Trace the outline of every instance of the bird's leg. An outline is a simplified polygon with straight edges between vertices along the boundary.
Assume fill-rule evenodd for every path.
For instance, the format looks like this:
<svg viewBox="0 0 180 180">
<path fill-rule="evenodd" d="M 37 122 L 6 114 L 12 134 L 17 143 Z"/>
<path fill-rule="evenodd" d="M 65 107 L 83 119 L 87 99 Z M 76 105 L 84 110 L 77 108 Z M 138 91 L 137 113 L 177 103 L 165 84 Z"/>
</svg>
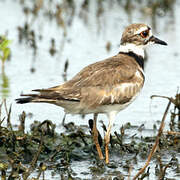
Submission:
<svg viewBox="0 0 180 180">
<path fill-rule="evenodd" d="M 96 125 L 97 118 L 98 114 L 96 113 L 94 114 L 93 127 L 93 139 L 96 146 L 97 151 L 100 159 L 103 159 L 104 158 L 99 144 L 98 139 L 98 133 Z"/>
<path fill-rule="evenodd" d="M 110 134 L 111 130 L 115 117 L 117 113 L 116 111 L 113 111 L 108 114 L 109 122 L 108 126 L 105 136 L 104 140 L 105 138 L 105 161 L 107 165 L 109 162 L 109 151 L 108 147 L 110 140 Z"/>
</svg>

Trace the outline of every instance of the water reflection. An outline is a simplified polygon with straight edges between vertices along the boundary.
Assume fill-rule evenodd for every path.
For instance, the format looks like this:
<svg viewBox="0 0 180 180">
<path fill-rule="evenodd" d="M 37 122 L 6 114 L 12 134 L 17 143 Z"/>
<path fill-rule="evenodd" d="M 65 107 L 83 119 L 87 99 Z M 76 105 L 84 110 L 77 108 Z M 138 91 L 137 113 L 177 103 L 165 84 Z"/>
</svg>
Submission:
<svg viewBox="0 0 180 180">
<path fill-rule="evenodd" d="M 6 72 L 2 72 L 0 75 L 0 92 L 2 99 L 4 99 L 8 97 L 10 92 L 9 83 L 9 79 L 5 73 Z"/>
</svg>

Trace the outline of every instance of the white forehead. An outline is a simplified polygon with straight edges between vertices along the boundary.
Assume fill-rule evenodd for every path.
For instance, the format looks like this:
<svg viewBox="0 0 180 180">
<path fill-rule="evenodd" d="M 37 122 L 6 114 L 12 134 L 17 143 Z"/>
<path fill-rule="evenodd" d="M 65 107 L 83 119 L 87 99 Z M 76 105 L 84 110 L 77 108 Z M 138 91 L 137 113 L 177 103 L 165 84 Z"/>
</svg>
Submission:
<svg viewBox="0 0 180 180">
<path fill-rule="evenodd" d="M 152 30 L 150 28 L 149 32 L 149 36 L 150 38 L 153 34 L 152 35 Z"/>
<path fill-rule="evenodd" d="M 146 26 L 144 26 L 142 27 L 136 31 L 135 30 L 135 34 L 138 34 L 146 30 L 148 30 L 148 27 Z"/>
</svg>

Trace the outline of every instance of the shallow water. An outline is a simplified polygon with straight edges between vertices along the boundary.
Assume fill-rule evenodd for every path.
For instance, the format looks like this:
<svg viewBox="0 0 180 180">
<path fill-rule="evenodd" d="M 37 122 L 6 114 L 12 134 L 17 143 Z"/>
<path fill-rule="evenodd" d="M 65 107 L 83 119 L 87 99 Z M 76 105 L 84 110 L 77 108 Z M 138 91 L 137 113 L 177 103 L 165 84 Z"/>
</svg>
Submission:
<svg viewBox="0 0 180 180">
<path fill-rule="evenodd" d="M 45 88 L 57 85 L 64 81 L 62 76 L 65 62 L 68 58 L 69 62 L 69 67 L 67 71 L 67 79 L 70 79 L 85 66 L 95 62 L 114 55 L 118 53 L 120 39 L 123 31 L 124 27 L 131 23 L 141 22 L 152 25 L 150 15 L 144 16 L 138 8 L 132 11 L 130 15 L 121 7 L 115 2 L 112 4 L 104 3 L 104 13 L 97 19 L 95 12 L 97 7 L 94 0 L 90 5 L 89 12 L 84 12 L 85 19 L 80 18 L 80 1 L 76 3 L 76 9 L 71 26 L 67 26 L 66 32 L 67 36 L 63 38 L 63 29 L 58 27 L 55 21 L 50 21 L 41 16 L 33 21 L 31 27 L 36 32 L 37 36 L 42 35 L 42 41 L 36 39 L 38 48 L 36 56 L 34 58 L 32 49 L 27 45 L 18 43 L 18 35 L 17 26 L 23 26 L 26 20 L 29 22 L 32 20 L 32 16 L 25 17 L 20 4 L 16 1 L 7 0 L 5 1 L 0 1 L 0 34 L 4 34 L 8 31 L 8 38 L 13 41 L 10 46 L 12 53 L 11 60 L 5 63 L 5 74 L 7 87 L 3 88 L 3 84 L 2 75 L 0 81 L 0 98 L 6 97 L 8 106 L 12 103 L 12 114 L 13 124 L 18 124 L 18 116 L 23 111 L 33 113 L 33 117 L 26 121 L 26 127 L 28 131 L 31 122 L 35 120 L 42 121 L 46 119 L 51 119 L 61 129 L 61 124 L 64 114 L 63 109 L 52 105 L 44 104 L 35 104 L 19 105 L 15 103 L 14 99 L 18 98 L 21 93 L 29 93 L 31 89 Z M 180 42 L 180 19 L 179 21 L 180 6 L 177 2 L 174 8 L 173 14 L 168 13 L 163 17 L 156 18 L 156 31 L 154 28 L 154 34 L 161 39 L 167 42 L 169 46 L 160 46 L 156 45 L 148 48 L 147 52 L 148 56 L 148 61 L 145 68 L 146 80 L 142 92 L 135 102 L 126 109 L 119 113 L 114 124 L 112 132 L 118 129 L 127 122 L 137 126 L 144 124 L 149 131 L 143 132 L 146 134 L 152 133 L 153 124 L 157 124 L 157 120 L 161 120 L 165 108 L 168 101 L 156 98 L 151 101 L 150 96 L 154 94 L 159 95 L 171 96 L 175 95 L 177 88 L 180 84 L 180 56 L 179 52 Z M 89 115 L 83 119 L 78 116 L 67 115 L 66 122 L 72 121 L 76 124 L 87 125 L 89 120 L 93 116 Z M 55 38 L 58 53 L 53 57 L 49 55 L 50 42 L 51 38 Z M 113 45 L 109 53 L 106 49 L 106 43 L 110 41 Z M 98 119 L 103 119 L 105 124 L 107 124 L 107 117 L 101 114 Z M 34 66 L 35 72 L 33 73 L 29 70 Z M 103 130 L 99 124 L 99 129 L 102 134 Z M 82 168 L 85 162 L 78 164 Z M 76 163 L 71 166 L 77 168 Z M 169 118 L 166 122 L 168 125 Z M 138 168 L 142 165 L 138 164 Z M 150 163 L 154 166 L 153 162 Z"/>
</svg>

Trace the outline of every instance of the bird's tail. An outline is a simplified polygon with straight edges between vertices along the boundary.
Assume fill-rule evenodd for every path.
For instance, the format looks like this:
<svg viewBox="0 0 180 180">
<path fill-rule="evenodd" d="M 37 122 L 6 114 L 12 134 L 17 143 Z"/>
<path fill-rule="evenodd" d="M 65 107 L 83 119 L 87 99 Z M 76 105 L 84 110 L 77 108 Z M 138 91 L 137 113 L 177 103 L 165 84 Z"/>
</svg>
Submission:
<svg viewBox="0 0 180 180">
<path fill-rule="evenodd" d="M 17 102 L 15 103 L 21 104 L 33 102 L 33 99 L 35 98 L 31 97 L 28 97 L 24 98 L 19 98 L 15 100 Z"/>
<path fill-rule="evenodd" d="M 21 96 L 27 96 L 25 97 L 20 98 L 16 99 L 15 98 L 16 103 L 22 104 L 26 103 L 35 102 L 39 101 L 39 94 L 21 94 Z"/>
<path fill-rule="evenodd" d="M 21 94 L 21 96 L 26 96 L 21 98 L 15 99 L 16 103 L 21 104 L 28 103 L 32 103 L 30 102 L 35 103 L 43 103 L 41 102 L 46 103 L 54 103 L 54 100 L 50 97 L 48 93 L 47 94 L 40 93 L 36 94 Z M 38 90 L 34 90 L 32 91 L 36 91 Z"/>
</svg>

